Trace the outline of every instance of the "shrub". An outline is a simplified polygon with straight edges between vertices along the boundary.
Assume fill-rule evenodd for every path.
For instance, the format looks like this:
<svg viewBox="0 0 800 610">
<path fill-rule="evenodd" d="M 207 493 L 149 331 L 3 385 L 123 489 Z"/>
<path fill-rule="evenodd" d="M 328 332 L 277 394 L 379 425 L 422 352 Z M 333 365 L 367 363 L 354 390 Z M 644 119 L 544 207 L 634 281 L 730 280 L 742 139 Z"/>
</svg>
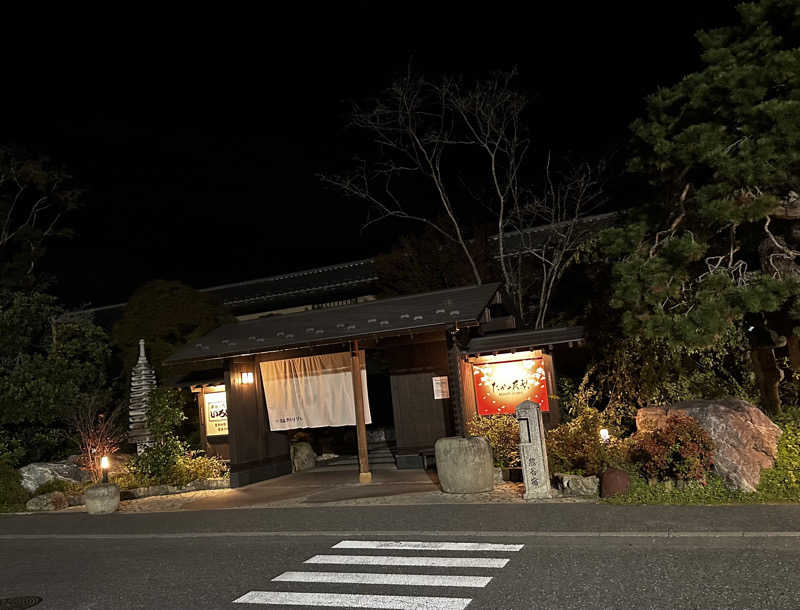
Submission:
<svg viewBox="0 0 800 610">
<path fill-rule="evenodd" d="M 62 492 L 67 495 L 79 495 L 83 494 L 88 486 L 90 486 L 91 482 L 87 482 L 83 483 L 75 481 L 71 481 L 55 478 L 39 486 L 32 495 L 36 496 L 56 491 Z"/>
<path fill-rule="evenodd" d="M 125 472 L 132 476 L 134 480 L 138 482 L 140 486 L 159 484 L 164 484 L 168 482 L 170 473 L 180 457 L 186 452 L 185 444 L 176 437 L 169 435 L 147 447 L 142 453 L 131 457 L 125 466 Z"/>
<path fill-rule="evenodd" d="M 156 440 L 160 440 L 174 434 L 177 429 L 186 418 L 183 412 L 184 405 L 187 400 L 186 394 L 179 389 L 159 387 L 154 390 L 150 397 L 148 412 L 148 424 L 151 432 Z"/>
<path fill-rule="evenodd" d="M 218 457 L 202 455 L 202 452 L 196 451 L 191 451 L 181 456 L 180 456 L 170 472 L 169 483 L 175 485 L 182 486 L 199 479 L 216 478 L 224 476 L 228 471 L 227 465 Z"/>
<path fill-rule="evenodd" d="M 604 414 L 591 407 L 585 407 L 576 418 L 547 432 L 546 439 L 549 465 L 551 472 L 569 472 L 587 475 L 596 475 L 603 471 L 606 466 L 629 470 L 628 443 L 613 436 L 606 442 L 601 441 L 600 430 L 607 427 L 612 433 L 616 430 L 608 426 Z"/>
<path fill-rule="evenodd" d="M 71 424 L 79 440 L 81 455 L 80 462 L 82 467 L 90 472 L 94 482 L 100 481 L 103 475 L 101 465 L 101 457 L 110 456 L 118 451 L 123 432 L 120 420 L 121 409 L 107 408 L 108 396 L 100 393 L 76 406 L 71 416 Z"/>
<path fill-rule="evenodd" d="M 666 479 L 693 480 L 703 481 L 712 466 L 713 442 L 708 434 L 694 418 L 680 414 L 673 414 L 668 417 L 663 428 L 636 434 L 633 443 L 633 459 L 640 464 L 645 476 L 662 480 Z"/>
<path fill-rule="evenodd" d="M 29 495 L 21 485 L 21 479 L 19 474 L 12 465 L 6 462 L 0 461 L 0 512 L 9 511 L 22 510 L 26 501 L 29 499 Z"/>
<path fill-rule="evenodd" d="M 481 436 L 486 438 L 492 450 L 495 466 L 502 467 L 516 467 L 520 465 L 519 450 L 520 437 L 519 432 L 519 424 L 514 416 L 506 414 L 483 416 L 477 415 L 467 422 L 467 431 L 470 436 Z"/>
<path fill-rule="evenodd" d="M 778 442 L 778 456 L 772 469 L 762 471 L 760 483 L 757 491 L 767 500 L 800 500 L 800 407 L 786 407 L 774 420 L 783 432 Z"/>
</svg>

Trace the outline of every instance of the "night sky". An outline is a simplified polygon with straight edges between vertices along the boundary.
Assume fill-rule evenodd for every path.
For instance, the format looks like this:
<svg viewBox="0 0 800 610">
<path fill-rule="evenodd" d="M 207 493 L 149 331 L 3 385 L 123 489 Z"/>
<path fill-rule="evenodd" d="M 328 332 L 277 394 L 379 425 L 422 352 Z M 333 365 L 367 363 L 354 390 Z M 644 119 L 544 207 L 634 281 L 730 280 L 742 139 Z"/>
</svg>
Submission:
<svg viewBox="0 0 800 610">
<path fill-rule="evenodd" d="M 642 98 L 659 85 L 668 85 L 700 66 L 694 30 L 734 22 L 732 2 L 661 2 L 559 3 L 560 8 L 522 10 L 539 3 L 442 3 L 338 2 L 297 4 L 293 9 L 263 3 L 264 13 L 237 12 L 92 16 L 106 20 L 31 26 L 32 38 L 25 27 L 6 41 L 0 141 L 62 162 L 86 191 L 86 207 L 68 221 L 78 234 L 73 240 L 52 244 L 43 266 L 59 278 L 53 291 L 71 304 L 101 305 L 124 301 L 139 284 L 150 279 L 177 279 L 199 288 L 370 256 L 386 248 L 393 227 L 361 235 L 364 208 L 323 187 L 315 174 L 334 169 L 357 153 L 359 141 L 343 132 L 350 101 L 379 93 L 409 62 L 426 71 L 476 75 L 517 65 L 521 83 L 534 101 L 529 117 L 537 150 L 584 159 L 623 154 L 630 122 L 642 111 Z"/>
</svg>

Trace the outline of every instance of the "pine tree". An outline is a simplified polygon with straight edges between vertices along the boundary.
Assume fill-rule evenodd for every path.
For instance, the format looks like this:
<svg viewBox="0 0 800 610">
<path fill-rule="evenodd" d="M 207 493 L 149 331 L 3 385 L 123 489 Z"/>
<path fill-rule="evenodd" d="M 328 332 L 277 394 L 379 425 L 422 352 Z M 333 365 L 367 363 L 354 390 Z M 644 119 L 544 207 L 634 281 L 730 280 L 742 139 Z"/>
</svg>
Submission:
<svg viewBox="0 0 800 610">
<path fill-rule="evenodd" d="M 694 347 L 710 346 L 737 324 L 748 330 L 764 408 L 771 413 L 780 409 L 783 347 L 793 370 L 800 370 L 800 305 L 800 268 L 796 262 L 800 252 L 800 5 L 796 0 L 765 0 L 738 5 L 740 24 L 698 34 L 704 67 L 671 87 L 661 89 L 647 99 L 646 116 L 633 124 L 635 152 L 628 169 L 647 176 L 652 186 L 651 198 L 629 225 L 606 234 L 607 251 L 616 257 L 612 306 L 622 309 L 623 328 L 633 336 L 674 341 Z"/>
</svg>

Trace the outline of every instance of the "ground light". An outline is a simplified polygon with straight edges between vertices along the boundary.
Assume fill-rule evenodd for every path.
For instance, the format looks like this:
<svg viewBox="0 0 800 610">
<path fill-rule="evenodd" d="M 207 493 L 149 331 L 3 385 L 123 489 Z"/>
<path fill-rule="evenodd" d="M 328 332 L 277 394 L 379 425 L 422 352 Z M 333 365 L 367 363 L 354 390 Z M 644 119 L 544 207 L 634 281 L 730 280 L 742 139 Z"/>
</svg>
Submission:
<svg viewBox="0 0 800 610">
<path fill-rule="evenodd" d="M 608 441 L 610 437 L 609 430 L 604 428 L 600 430 L 600 434 L 601 440 L 602 442 L 606 442 Z"/>
<path fill-rule="evenodd" d="M 105 485 L 109 483 L 108 476 L 108 471 L 110 467 L 109 458 L 106 456 L 102 456 L 101 461 L 102 477 L 102 481 Z"/>
</svg>

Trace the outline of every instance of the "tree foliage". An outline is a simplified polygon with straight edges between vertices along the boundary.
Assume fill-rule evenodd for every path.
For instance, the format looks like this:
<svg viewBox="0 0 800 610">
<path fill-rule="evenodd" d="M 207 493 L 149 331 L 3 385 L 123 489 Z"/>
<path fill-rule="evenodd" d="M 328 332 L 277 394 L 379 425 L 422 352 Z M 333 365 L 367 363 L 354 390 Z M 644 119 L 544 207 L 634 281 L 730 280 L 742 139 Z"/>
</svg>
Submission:
<svg viewBox="0 0 800 610">
<path fill-rule="evenodd" d="M 70 185 L 71 179 L 64 171 L 42 160 L 25 158 L 7 149 L 0 148 L 0 286 L 7 289 L 22 289 L 43 288 L 43 277 L 38 273 L 37 264 L 45 252 L 46 241 L 51 238 L 70 234 L 63 222 L 65 215 L 80 205 L 80 192 Z"/>
<path fill-rule="evenodd" d="M 127 304 L 122 317 L 112 329 L 113 344 L 119 351 L 126 371 L 130 371 L 138 358 L 138 340 L 145 339 L 149 360 L 159 379 L 163 379 L 161 364 L 175 349 L 212 330 L 230 318 L 221 304 L 208 293 L 199 292 L 184 284 L 173 281 L 156 280 L 144 284 L 134 292 Z"/>
<path fill-rule="evenodd" d="M 54 297 L 38 293 L 0 291 L 0 432 L 14 448 L 17 461 L 33 461 L 59 457 L 70 445 L 70 419 L 72 412 L 87 401 L 94 401 L 107 387 L 107 372 L 110 350 L 105 332 L 84 315 L 68 313 L 59 305 Z"/>
<path fill-rule="evenodd" d="M 800 286 L 796 257 L 800 254 L 800 199 L 797 194 L 800 164 L 800 7 L 791 0 L 763 0 L 738 6 L 741 21 L 737 26 L 698 33 L 704 67 L 671 87 L 662 89 L 648 98 L 646 116 L 633 124 L 635 151 L 629 170 L 648 176 L 654 189 L 648 205 L 639 210 L 628 226 L 608 231 L 604 237 L 606 252 L 619 258 L 614 267 L 614 292 L 610 305 L 622 310 L 622 324 L 628 334 L 650 340 L 667 340 L 698 349 L 709 348 L 747 319 L 745 329 L 758 332 L 764 326 L 767 342 L 750 335 L 753 348 L 769 350 L 756 355 L 762 388 L 762 404 L 770 411 L 780 406 L 775 387 L 782 377 L 771 351 L 791 341 Z"/>
</svg>

